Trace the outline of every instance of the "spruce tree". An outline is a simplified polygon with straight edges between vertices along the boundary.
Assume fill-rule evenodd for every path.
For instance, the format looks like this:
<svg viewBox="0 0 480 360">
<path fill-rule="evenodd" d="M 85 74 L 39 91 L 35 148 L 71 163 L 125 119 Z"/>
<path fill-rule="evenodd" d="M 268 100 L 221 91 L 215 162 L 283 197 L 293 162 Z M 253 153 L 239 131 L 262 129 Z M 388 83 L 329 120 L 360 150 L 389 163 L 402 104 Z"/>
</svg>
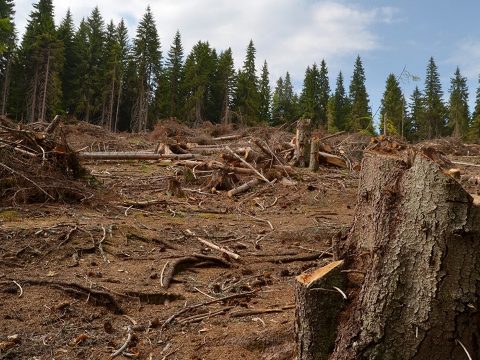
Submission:
<svg viewBox="0 0 480 360">
<path fill-rule="evenodd" d="M 252 40 L 250 40 L 247 50 L 246 56 L 242 70 L 238 72 L 237 83 L 235 98 L 235 109 L 244 122 L 249 125 L 252 125 L 258 122 L 259 116 L 259 109 L 260 99 L 258 87 L 258 79 L 256 75 L 255 62 L 255 58 L 256 50 Z"/>
<path fill-rule="evenodd" d="M 319 124 L 324 127 L 327 127 L 328 118 L 327 113 L 328 115 L 328 103 L 331 89 L 330 88 L 328 74 L 328 69 L 326 63 L 323 58 L 320 65 L 319 78 Z"/>
<path fill-rule="evenodd" d="M 336 81 L 336 86 L 334 94 L 330 98 L 328 104 L 328 132 L 333 133 L 338 131 L 342 131 L 347 130 L 348 126 L 348 116 L 350 109 L 350 102 L 346 94 L 346 91 L 344 85 L 344 80 L 342 72 L 339 72 Z"/>
<path fill-rule="evenodd" d="M 468 132 L 469 120 L 468 95 L 467 79 L 461 75 L 459 67 L 457 67 L 453 77 L 451 79 L 449 93 L 450 91 L 450 96 L 448 112 L 448 124 L 453 136 L 457 138 L 465 138 Z"/>
<path fill-rule="evenodd" d="M 442 99 L 443 93 L 441 86 L 438 70 L 433 57 L 431 57 L 428 62 L 426 74 L 424 95 L 425 99 L 425 111 L 424 122 L 420 128 L 422 135 L 428 139 L 430 139 L 444 135 L 446 131 L 446 110 Z"/>
<path fill-rule="evenodd" d="M 470 138 L 477 143 L 479 143 L 480 141 L 480 77 L 479 75 L 478 81 L 478 85 L 476 91 L 475 105 L 474 110 L 472 114 L 472 118 L 470 132 Z"/>
<path fill-rule="evenodd" d="M 137 84 L 136 89 L 137 93 L 132 115 L 132 130 L 135 132 L 146 131 L 151 121 L 155 114 L 151 114 L 151 108 L 154 98 L 154 91 L 157 87 L 161 71 L 161 57 L 160 42 L 154 19 L 150 7 L 148 7 L 144 15 L 138 26 L 133 49 L 133 56 L 136 66 L 136 70 Z"/>
<path fill-rule="evenodd" d="M 259 89 L 260 95 L 259 112 L 260 120 L 266 123 L 270 123 L 271 119 L 271 92 L 269 76 L 268 66 L 265 60 L 261 72 Z"/>
<path fill-rule="evenodd" d="M 411 133 L 409 138 L 407 137 L 408 140 L 423 140 L 426 133 L 422 132 L 422 127 L 425 122 L 425 112 L 424 97 L 417 85 L 410 98 L 409 113 L 409 121 L 411 125 Z"/>
<path fill-rule="evenodd" d="M 199 41 L 192 49 L 185 62 L 185 77 L 184 88 L 187 95 L 187 101 L 185 107 L 185 116 L 187 120 L 195 125 L 199 125 L 210 117 L 214 111 L 212 108 L 212 95 L 214 90 L 217 61 L 217 57 L 216 53 L 210 46 L 208 42 Z"/>
<path fill-rule="evenodd" d="M 398 81 L 394 74 L 390 74 L 387 78 L 385 91 L 381 103 L 380 117 L 381 121 L 380 132 L 389 135 L 398 135 L 404 137 L 410 132 L 410 127 L 407 122 L 407 118 L 405 112 L 405 101 Z"/>
<path fill-rule="evenodd" d="M 20 60 L 24 69 L 26 89 L 25 87 L 27 119 L 32 122 L 38 119 L 45 121 L 59 111 L 61 98 L 61 81 L 59 75 L 62 69 L 63 63 L 63 46 L 62 42 L 58 40 L 54 22 L 54 12 L 53 5 L 51 0 L 40 0 L 33 7 L 22 42 Z"/>
<path fill-rule="evenodd" d="M 16 42 L 16 37 L 14 19 L 15 12 L 13 0 L 0 0 L 0 68 L 1 110 L 1 115 L 5 115 L 7 111 L 7 105 L 12 74 L 12 64 Z"/>
<path fill-rule="evenodd" d="M 284 79 L 280 77 L 277 82 L 272 101 L 272 124 L 275 125 L 289 123 L 297 119 L 300 111 L 299 106 L 299 100 L 293 89 L 289 72 L 287 72 Z"/>
<path fill-rule="evenodd" d="M 374 133 L 371 111 L 369 105 L 369 99 L 365 85 L 365 75 L 363 65 L 359 55 L 357 56 L 349 89 L 349 97 L 351 101 L 350 117 L 349 122 L 349 129 L 353 131 L 361 131 L 370 134 Z"/>
<path fill-rule="evenodd" d="M 64 65 L 60 75 L 62 86 L 62 91 L 63 95 L 62 100 L 62 109 L 68 114 L 73 113 L 75 109 L 77 99 L 75 95 L 76 79 L 75 80 L 76 74 L 75 67 L 78 59 L 75 53 L 75 46 L 74 42 L 75 32 L 72 15 L 70 9 L 68 9 L 66 14 L 59 26 L 57 32 L 59 40 L 63 43 L 64 51 Z"/>
<path fill-rule="evenodd" d="M 320 94 L 320 74 L 317 65 L 313 63 L 312 67 L 308 66 L 305 72 L 305 74 L 302 91 L 300 97 L 300 104 L 301 112 L 303 117 L 310 118 L 314 127 L 316 127 L 321 124 Z"/>
<path fill-rule="evenodd" d="M 123 96 L 122 97 L 126 81 L 126 72 L 129 60 L 130 60 L 130 45 L 128 35 L 128 31 L 126 27 L 125 23 L 122 18 L 120 22 L 117 26 L 116 33 L 117 41 L 119 58 L 117 62 L 117 72 L 118 82 L 115 109 L 114 123 L 113 130 L 117 132 L 120 118 L 120 108 Z M 131 109 L 130 109 L 128 118 L 130 119 Z"/>
<path fill-rule="evenodd" d="M 234 61 L 231 48 L 230 48 L 225 51 L 221 52 L 218 58 L 218 62 L 216 80 L 218 98 L 221 104 L 220 113 L 220 121 L 227 124 L 231 123 L 232 119 L 231 115 L 232 115 L 231 109 L 233 104 L 233 99 L 235 88 L 235 81 L 236 81 L 234 65 Z"/>
<path fill-rule="evenodd" d="M 75 85 L 73 89 L 75 101 L 75 115 L 80 118 L 87 120 L 87 110 L 89 107 L 89 94 L 90 90 L 89 71 L 90 70 L 89 63 L 88 27 L 85 19 L 82 19 L 75 34 L 73 42 L 75 61 L 73 65 L 75 75 L 73 79 Z"/>
<path fill-rule="evenodd" d="M 277 80 L 276 85 L 272 99 L 272 119 L 271 123 L 275 126 L 275 125 L 284 124 L 286 121 L 285 116 L 285 112 L 283 108 L 284 89 L 284 85 L 283 78 L 281 77 Z"/>
<path fill-rule="evenodd" d="M 183 108 L 184 102 L 181 86 L 184 74 L 183 63 L 184 50 L 182 44 L 180 32 L 177 30 L 166 60 L 166 68 L 165 70 L 168 84 L 165 96 L 168 116 L 179 118 L 181 109 Z"/>
</svg>

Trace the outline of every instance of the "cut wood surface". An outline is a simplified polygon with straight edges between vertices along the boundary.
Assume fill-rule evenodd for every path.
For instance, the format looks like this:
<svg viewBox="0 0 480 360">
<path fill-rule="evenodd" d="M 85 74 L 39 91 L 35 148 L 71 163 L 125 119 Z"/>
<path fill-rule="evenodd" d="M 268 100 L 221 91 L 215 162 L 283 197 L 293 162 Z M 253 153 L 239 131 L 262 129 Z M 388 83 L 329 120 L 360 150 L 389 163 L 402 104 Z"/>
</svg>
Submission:
<svg viewBox="0 0 480 360">
<path fill-rule="evenodd" d="M 335 155 L 323 152 L 319 152 L 320 161 L 323 162 L 342 168 L 348 168 L 348 166 L 346 162 L 342 157 Z"/>
</svg>

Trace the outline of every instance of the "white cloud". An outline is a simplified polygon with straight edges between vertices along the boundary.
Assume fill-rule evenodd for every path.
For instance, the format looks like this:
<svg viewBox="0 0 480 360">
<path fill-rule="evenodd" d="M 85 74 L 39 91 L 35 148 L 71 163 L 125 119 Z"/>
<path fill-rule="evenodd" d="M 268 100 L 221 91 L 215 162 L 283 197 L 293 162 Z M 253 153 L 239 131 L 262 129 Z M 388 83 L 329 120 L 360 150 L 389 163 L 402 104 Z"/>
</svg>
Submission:
<svg viewBox="0 0 480 360">
<path fill-rule="evenodd" d="M 248 40 L 253 39 L 257 50 L 258 65 L 262 65 L 264 58 L 268 62 L 272 79 L 276 79 L 288 70 L 297 82 L 302 80 L 306 66 L 325 58 L 332 73 L 338 71 L 343 64 L 342 59 L 348 58 L 348 66 L 352 66 L 354 57 L 358 53 L 362 54 L 380 47 L 379 39 L 373 30 L 375 24 L 393 22 L 397 13 L 396 9 L 391 7 L 373 8 L 363 8 L 343 2 L 308 0 L 166 0 L 82 0 L 54 0 L 57 24 L 70 7 L 77 24 L 82 17 L 88 16 L 94 6 L 98 5 L 102 14 L 107 21 L 111 19 L 117 22 L 124 17 L 129 27 L 130 36 L 134 36 L 136 26 L 149 3 L 156 19 L 164 53 L 169 47 L 176 30 L 180 30 L 186 52 L 199 40 L 208 40 L 213 47 L 220 50 L 232 47 L 237 67 L 242 65 Z M 17 0 L 17 23 L 22 33 L 31 9 L 32 1 Z"/>
<path fill-rule="evenodd" d="M 454 49 L 454 53 L 448 58 L 446 62 L 459 67 L 463 76 L 467 76 L 468 78 L 477 79 L 480 73 L 480 41 L 476 40 L 465 40 L 460 42 L 458 46 Z"/>
</svg>

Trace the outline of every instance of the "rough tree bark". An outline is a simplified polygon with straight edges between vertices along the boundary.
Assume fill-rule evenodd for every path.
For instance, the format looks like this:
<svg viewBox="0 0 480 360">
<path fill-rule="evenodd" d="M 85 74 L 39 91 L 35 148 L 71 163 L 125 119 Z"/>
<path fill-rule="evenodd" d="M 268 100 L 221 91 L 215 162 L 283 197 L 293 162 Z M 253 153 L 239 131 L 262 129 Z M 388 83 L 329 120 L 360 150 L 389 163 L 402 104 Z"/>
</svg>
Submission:
<svg viewBox="0 0 480 360">
<path fill-rule="evenodd" d="M 439 165 L 423 154 L 409 149 L 395 152 L 366 152 L 362 167 L 355 221 L 347 241 L 337 243 L 337 254 L 346 260 L 347 268 L 365 271 L 364 279 L 355 284 L 350 283 L 352 302 L 342 314 L 335 348 L 330 360 L 377 359 L 390 359 L 441 360 L 479 358 L 480 348 L 480 317 L 479 313 L 480 275 L 480 208 L 473 204 L 472 198 L 455 179 L 446 174 Z"/>
<path fill-rule="evenodd" d="M 294 156 L 291 162 L 293 166 L 305 167 L 309 166 L 308 165 L 310 154 L 311 128 L 310 129 L 311 119 L 298 119 L 297 126 L 295 142 L 295 149 Z"/>
</svg>

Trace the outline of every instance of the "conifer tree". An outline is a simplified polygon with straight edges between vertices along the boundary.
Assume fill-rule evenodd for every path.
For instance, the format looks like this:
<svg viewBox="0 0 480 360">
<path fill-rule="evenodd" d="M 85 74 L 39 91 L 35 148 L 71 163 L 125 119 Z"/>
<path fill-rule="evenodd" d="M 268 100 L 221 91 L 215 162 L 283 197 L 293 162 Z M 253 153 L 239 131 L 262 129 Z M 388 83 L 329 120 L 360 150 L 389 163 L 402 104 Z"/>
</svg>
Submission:
<svg viewBox="0 0 480 360">
<path fill-rule="evenodd" d="M 259 112 L 260 120 L 266 123 L 270 123 L 271 119 L 271 92 L 269 76 L 268 66 L 265 60 L 261 72 L 259 90 L 260 95 Z"/>
<path fill-rule="evenodd" d="M 380 133 L 391 135 L 407 136 L 410 131 L 410 129 L 405 112 L 405 100 L 398 81 L 394 74 L 390 74 L 387 78 L 385 91 L 381 103 L 380 119 L 381 119 Z"/>
<path fill-rule="evenodd" d="M 469 120 L 468 95 L 467 79 L 461 75 L 459 67 L 457 67 L 453 77 L 451 78 L 449 107 L 448 110 L 448 124 L 452 132 L 452 136 L 459 138 L 465 138 L 468 132 Z"/>
<path fill-rule="evenodd" d="M 330 88 L 328 74 L 328 69 L 326 63 L 323 58 L 320 65 L 319 78 L 319 124 L 325 127 L 327 126 L 328 118 L 327 113 L 328 115 L 328 103 L 331 89 Z"/>
<path fill-rule="evenodd" d="M 289 72 L 287 72 L 284 79 L 280 77 L 277 82 L 273 97 L 272 106 L 272 124 L 275 125 L 287 123 L 294 121 L 299 115 L 299 100 L 293 89 Z"/>
<path fill-rule="evenodd" d="M 59 77 L 63 64 L 63 44 L 58 39 L 54 22 L 54 12 L 53 5 L 51 0 L 39 0 L 33 7 L 22 42 L 21 55 L 21 61 L 24 65 L 27 86 L 25 90 L 27 103 L 26 111 L 28 120 L 32 122 L 38 119 L 46 121 L 48 116 L 51 116 L 59 110 L 61 98 L 61 82 Z"/>
<path fill-rule="evenodd" d="M 185 80 L 184 85 L 187 96 L 187 100 L 185 110 L 186 119 L 191 123 L 197 125 L 206 120 L 212 113 L 211 102 L 215 80 L 217 57 L 216 53 L 210 46 L 208 42 L 199 41 L 192 49 L 185 62 Z"/>
<path fill-rule="evenodd" d="M 136 66 L 136 70 L 137 84 L 136 89 L 137 93 L 132 115 L 132 130 L 135 132 L 146 131 L 152 118 L 151 107 L 153 100 L 154 91 L 157 86 L 161 71 L 161 57 L 160 42 L 154 19 L 150 7 L 148 7 L 144 15 L 137 28 L 136 37 L 134 41 L 133 56 Z"/>
<path fill-rule="evenodd" d="M 126 82 L 126 73 L 128 62 L 130 59 L 130 46 L 128 36 L 128 31 L 126 27 L 125 23 L 122 18 L 120 22 L 117 26 L 116 33 L 118 49 L 117 74 L 117 79 L 118 83 L 117 90 L 114 121 L 113 131 L 117 132 L 119 121 L 120 113 L 120 109 L 124 87 Z M 132 111 L 128 111 L 129 116 Z"/>
<path fill-rule="evenodd" d="M 179 30 L 177 30 L 166 60 L 166 68 L 165 70 L 168 84 L 167 88 L 167 92 L 165 95 L 168 116 L 179 118 L 180 112 L 184 105 L 183 96 L 181 86 L 184 75 L 184 66 L 183 61 L 184 51 Z"/>
<path fill-rule="evenodd" d="M 330 133 L 334 133 L 338 131 L 342 131 L 347 130 L 348 126 L 348 116 L 350 109 L 350 102 L 346 94 L 346 91 L 344 85 L 344 81 L 342 72 L 339 72 L 336 81 L 336 86 L 334 94 L 330 98 L 328 104 L 328 130 Z"/>
<path fill-rule="evenodd" d="M 437 67 L 432 56 L 428 62 L 426 74 L 424 96 L 425 111 L 424 122 L 421 127 L 421 134 L 428 139 L 441 136 L 445 134 L 446 124 L 445 117 L 446 119 L 446 110 L 442 99 L 443 93 Z"/>
<path fill-rule="evenodd" d="M 285 112 L 283 108 L 284 89 L 284 85 L 283 78 L 281 77 L 277 80 L 276 85 L 272 99 L 272 125 L 277 125 L 282 124 L 286 122 L 285 116 Z"/>
<path fill-rule="evenodd" d="M 7 105 L 9 93 L 13 57 L 16 44 L 16 37 L 14 21 L 14 17 L 15 13 L 13 0 L 0 0 L 0 71 L 1 107 L 0 114 L 5 116 L 7 109 Z"/>
<path fill-rule="evenodd" d="M 303 117 L 310 118 L 314 127 L 316 127 L 321 123 L 320 94 L 320 74 L 317 65 L 313 63 L 312 67 L 308 66 L 306 70 L 303 85 L 302 92 L 300 96 L 300 104 L 302 115 Z"/>
<path fill-rule="evenodd" d="M 75 78 L 77 74 L 75 70 L 75 65 L 78 60 L 75 53 L 75 46 L 74 42 L 75 32 L 73 18 L 70 9 L 68 9 L 66 14 L 59 26 L 57 32 L 59 40 L 63 43 L 64 51 L 64 65 L 60 75 L 62 86 L 62 109 L 68 113 L 73 113 L 75 109 L 76 103 L 75 89 L 76 85 L 76 80 Z"/>
<path fill-rule="evenodd" d="M 251 125 L 256 123 L 259 118 L 259 107 L 260 99 L 258 87 L 258 80 L 255 67 L 255 58 L 256 50 L 252 40 L 250 40 L 247 50 L 246 56 L 242 70 L 238 72 L 237 83 L 235 98 L 235 107 L 237 112 L 246 124 Z"/>
<path fill-rule="evenodd" d="M 353 131 L 362 131 L 369 134 L 373 134 L 374 133 L 371 111 L 369 105 L 369 99 L 365 85 L 365 75 L 363 65 L 359 55 L 357 56 L 349 89 L 349 97 L 351 101 L 350 117 L 349 122 L 349 129 Z"/>
<path fill-rule="evenodd" d="M 407 137 L 408 140 L 420 140 L 424 138 L 425 133 L 422 132 L 422 127 L 425 122 L 424 118 L 425 114 L 424 97 L 417 85 L 410 98 L 409 113 L 409 121 L 411 125 L 411 130 L 410 137 Z"/>
<path fill-rule="evenodd" d="M 236 79 L 235 76 L 234 61 L 231 48 L 230 48 L 225 51 L 221 52 L 218 58 L 218 62 L 216 80 L 218 98 L 221 104 L 220 115 L 221 122 L 228 124 L 232 122 L 231 114 L 232 114 L 231 110 L 233 103 L 233 99 L 235 88 L 235 83 Z"/>
<path fill-rule="evenodd" d="M 470 138 L 477 143 L 480 142 L 480 77 L 479 75 L 478 81 L 478 85 L 476 91 L 475 105 L 474 110 L 472 114 L 472 118 L 470 132 Z"/>
</svg>

